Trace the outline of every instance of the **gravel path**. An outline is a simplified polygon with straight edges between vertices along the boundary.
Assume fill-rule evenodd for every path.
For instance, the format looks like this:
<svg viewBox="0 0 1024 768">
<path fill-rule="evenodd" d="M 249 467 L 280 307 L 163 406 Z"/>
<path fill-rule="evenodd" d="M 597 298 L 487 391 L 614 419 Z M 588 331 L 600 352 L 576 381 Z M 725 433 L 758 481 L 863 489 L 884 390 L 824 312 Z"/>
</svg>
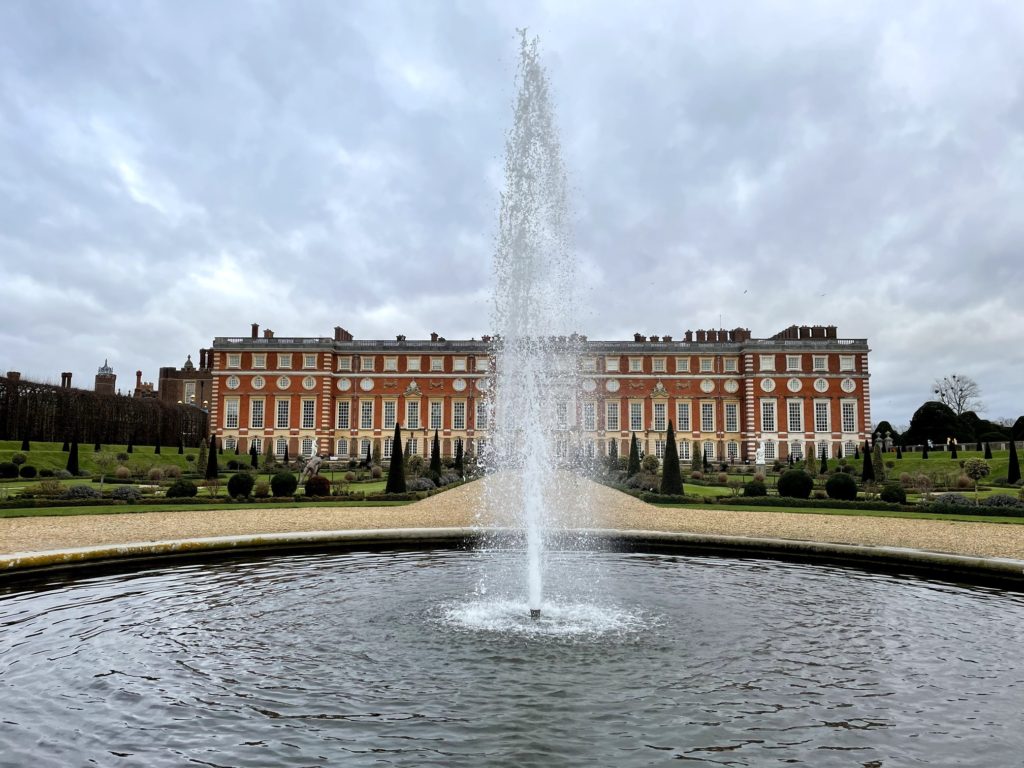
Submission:
<svg viewBox="0 0 1024 768">
<path fill-rule="evenodd" d="M 46 517 L 0 518 L 0 553 L 31 552 L 77 547 L 203 537 L 275 532 L 434 527 L 460 527 L 501 523 L 487 505 L 484 494 L 486 481 L 477 481 L 410 505 L 393 507 L 289 508 L 265 508 Z M 687 532 L 910 548 L 963 555 L 1024 559 L 1024 525 L 787 513 L 659 508 L 599 485 L 592 485 L 593 507 L 599 511 L 589 525 L 593 527 Z"/>
</svg>

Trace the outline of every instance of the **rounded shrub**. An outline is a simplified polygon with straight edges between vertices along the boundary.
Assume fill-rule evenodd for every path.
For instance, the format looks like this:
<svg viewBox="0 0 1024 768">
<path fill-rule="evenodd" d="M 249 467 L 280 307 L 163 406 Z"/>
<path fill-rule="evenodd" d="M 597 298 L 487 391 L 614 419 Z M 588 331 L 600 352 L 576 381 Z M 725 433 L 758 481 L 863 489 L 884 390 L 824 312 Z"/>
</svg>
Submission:
<svg viewBox="0 0 1024 768">
<path fill-rule="evenodd" d="M 256 498 L 266 498 L 270 496 L 270 485 L 265 481 L 256 482 L 251 493 Z"/>
<path fill-rule="evenodd" d="M 649 473 L 657 473 L 659 466 L 659 461 L 656 455 L 651 454 L 647 454 L 641 462 L 641 466 L 643 470 Z"/>
<path fill-rule="evenodd" d="M 148 469 L 147 475 L 147 479 L 151 482 L 157 482 L 161 481 L 164 477 L 164 473 L 162 469 L 155 467 Z"/>
<path fill-rule="evenodd" d="M 20 477 L 28 479 L 35 478 L 37 474 L 36 468 L 31 465 L 25 464 L 20 467 L 19 472 Z"/>
<path fill-rule="evenodd" d="M 54 475 L 54 470 L 48 468 L 44 468 L 39 471 L 39 478 L 52 478 Z"/>
<path fill-rule="evenodd" d="M 410 491 L 427 491 L 435 489 L 437 487 L 430 478 L 424 477 L 420 477 L 408 483 L 407 488 Z"/>
<path fill-rule="evenodd" d="M 125 452 L 120 452 L 116 454 L 116 460 L 120 462 L 127 462 L 129 459 L 129 454 Z"/>
<path fill-rule="evenodd" d="M 279 497 L 288 496 L 294 494 L 298 484 L 296 477 L 291 472 L 285 471 L 280 471 L 273 475 L 270 481 L 271 490 L 274 497 Z"/>
<path fill-rule="evenodd" d="M 142 493 L 137 487 L 130 485 L 123 485 L 114 489 L 111 493 L 111 498 L 118 500 L 129 502 L 134 502 L 142 498 Z"/>
<path fill-rule="evenodd" d="M 54 477 L 60 479 L 68 479 L 72 477 L 72 474 L 68 470 L 64 469 L 59 469 L 54 471 Z"/>
<path fill-rule="evenodd" d="M 10 459 L 11 463 L 19 466 L 25 464 L 27 458 L 25 454 L 21 453 L 16 453 Z"/>
<path fill-rule="evenodd" d="M 974 484 L 970 477 L 965 474 L 960 474 L 957 478 L 955 482 L 955 486 L 959 489 L 968 489 L 973 488 Z"/>
<path fill-rule="evenodd" d="M 313 475 L 304 483 L 304 491 L 306 496 L 313 497 L 327 497 L 331 495 L 330 481 L 327 477 L 319 475 Z"/>
<path fill-rule="evenodd" d="M 906 504 L 906 492 L 901 485 L 894 483 L 889 483 L 884 486 L 879 495 L 880 500 L 885 502 L 902 504 Z"/>
<path fill-rule="evenodd" d="M 129 479 L 131 476 L 131 471 L 129 467 L 121 465 L 117 467 L 114 471 L 114 476 L 118 479 Z"/>
<path fill-rule="evenodd" d="M 375 465 L 371 467 L 371 477 L 374 479 L 380 479 L 383 473 L 382 469 L 379 465 Z"/>
<path fill-rule="evenodd" d="M 406 463 L 406 468 L 410 474 L 418 475 L 423 473 L 425 462 L 423 456 L 417 454 L 409 458 Z"/>
<path fill-rule="evenodd" d="M 100 498 L 101 494 L 98 490 L 86 485 L 78 485 L 69 487 L 62 495 L 61 498 L 70 500 L 83 499 L 93 499 Z"/>
<path fill-rule="evenodd" d="M 850 474 L 844 473 L 838 473 L 829 477 L 825 484 L 825 488 L 828 498 L 839 500 L 846 500 L 851 501 L 856 500 L 858 491 L 856 480 Z"/>
<path fill-rule="evenodd" d="M 810 475 L 802 470 L 796 469 L 792 469 L 784 472 L 780 477 L 777 484 L 777 489 L 780 496 L 784 497 L 802 499 L 809 499 L 814 483 Z"/>
<path fill-rule="evenodd" d="M 994 508 L 1019 509 L 1024 509 L 1024 502 L 1004 494 L 996 494 L 981 500 L 979 505 Z"/>
<path fill-rule="evenodd" d="M 932 500 L 933 504 L 954 506 L 961 505 L 973 505 L 974 501 L 961 494 L 955 493 L 943 493 L 935 496 Z"/>
<path fill-rule="evenodd" d="M 704 476 L 703 472 L 699 470 L 693 470 L 690 474 L 690 480 L 702 480 Z"/>
<path fill-rule="evenodd" d="M 227 484 L 227 491 L 230 497 L 235 498 L 245 498 L 251 495 L 255 482 L 255 478 L 250 472 L 240 472 L 230 477 Z"/>
<path fill-rule="evenodd" d="M 170 498 L 188 498 L 197 496 L 198 489 L 195 483 L 189 480 L 183 479 L 179 479 L 170 486 L 165 495 Z"/>
<path fill-rule="evenodd" d="M 0 465 L 0 478 L 16 478 L 18 475 L 18 466 L 12 462 L 2 462 Z"/>
<path fill-rule="evenodd" d="M 345 481 L 351 483 L 356 480 L 356 475 L 353 471 L 348 471 L 344 476 Z"/>
<path fill-rule="evenodd" d="M 163 468 L 163 474 L 164 478 L 171 479 L 177 479 L 181 477 L 182 473 L 181 469 L 178 467 L 173 465 L 169 465 Z"/>
<path fill-rule="evenodd" d="M 760 497 L 767 496 L 768 494 L 767 488 L 764 482 L 755 478 L 745 484 L 743 488 L 743 496 L 748 497 Z"/>
</svg>

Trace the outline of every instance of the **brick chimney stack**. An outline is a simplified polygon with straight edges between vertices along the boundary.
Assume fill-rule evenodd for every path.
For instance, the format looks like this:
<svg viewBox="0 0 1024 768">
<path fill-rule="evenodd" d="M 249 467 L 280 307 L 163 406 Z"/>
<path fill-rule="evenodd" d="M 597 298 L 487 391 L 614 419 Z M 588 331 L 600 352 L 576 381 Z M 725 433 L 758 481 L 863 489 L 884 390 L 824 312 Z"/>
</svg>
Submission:
<svg viewBox="0 0 1024 768">
<path fill-rule="evenodd" d="M 251 323 L 251 338 L 256 340 L 259 336 L 259 323 Z"/>
</svg>

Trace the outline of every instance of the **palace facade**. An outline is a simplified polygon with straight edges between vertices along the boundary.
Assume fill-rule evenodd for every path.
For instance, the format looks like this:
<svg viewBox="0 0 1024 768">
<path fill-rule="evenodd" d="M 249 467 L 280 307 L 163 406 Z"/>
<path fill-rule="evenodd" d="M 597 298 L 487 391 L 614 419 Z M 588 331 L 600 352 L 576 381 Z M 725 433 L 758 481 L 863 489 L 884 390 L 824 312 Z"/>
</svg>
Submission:
<svg viewBox="0 0 1024 768">
<path fill-rule="evenodd" d="M 558 448 L 603 457 L 618 440 L 618 455 L 627 455 L 631 434 L 636 434 L 644 452 L 663 456 L 668 421 L 674 422 L 681 461 L 689 460 L 694 445 L 716 461 L 752 461 L 759 441 L 768 460 L 828 453 L 832 457 L 848 455 L 872 432 L 867 339 L 839 338 L 835 326 L 792 326 L 768 338 L 753 338 L 747 329 L 686 331 L 683 338 L 635 335 L 632 341 L 581 341 L 579 395 L 558 410 L 555 428 L 566 432 Z M 333 337 L 279 337 L 253 324 L 250 337 L 217 337 L 205 355 L 210 373 L 210 425 L 226 447 L 282 454 L 309 456 L 315 451 L 343 458 L 360 458 L 377 449 L 388 460 L 395 421 L 401 423 L 407 453 L 427 455 L 435 429 L 439 433 L 443 455 L 452 455 L 459 439 L 470 456 L 485 447 L 490 425 L 486 396 L 494 363 L 490 339 L 448 340 L 435 333 L 428 339 L 358 340 L 338 326 Z"/>
</svg>

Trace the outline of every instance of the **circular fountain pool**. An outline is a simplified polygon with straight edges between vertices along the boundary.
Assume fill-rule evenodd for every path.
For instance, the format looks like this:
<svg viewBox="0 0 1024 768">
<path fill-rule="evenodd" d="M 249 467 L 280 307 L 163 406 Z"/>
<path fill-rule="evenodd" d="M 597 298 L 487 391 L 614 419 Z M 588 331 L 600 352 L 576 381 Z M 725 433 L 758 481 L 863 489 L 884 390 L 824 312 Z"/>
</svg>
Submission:
<svg viewBox="0 0 1024 768">
<path fill-rule="evenodd" d="M 6 588 L 0 599 L 0 764 L 14 766 L 509 765 L 655 765 L 681 759 L 693 764 L 747 766 L 798 764 L 813 766 L 1013 765 L 1024 751 L 1023 597 L 1018 594 L 823 566 L 697 556 L 602 553 L 551 555 L 569 569 L 578 561 L 603 575 L 585 602 L 554 598 L 536 623 L 527 617 L 526 604 L 481 593 L 478 553 L 440 551 L 306 554 L 196 564 Z"/>
</svg>

